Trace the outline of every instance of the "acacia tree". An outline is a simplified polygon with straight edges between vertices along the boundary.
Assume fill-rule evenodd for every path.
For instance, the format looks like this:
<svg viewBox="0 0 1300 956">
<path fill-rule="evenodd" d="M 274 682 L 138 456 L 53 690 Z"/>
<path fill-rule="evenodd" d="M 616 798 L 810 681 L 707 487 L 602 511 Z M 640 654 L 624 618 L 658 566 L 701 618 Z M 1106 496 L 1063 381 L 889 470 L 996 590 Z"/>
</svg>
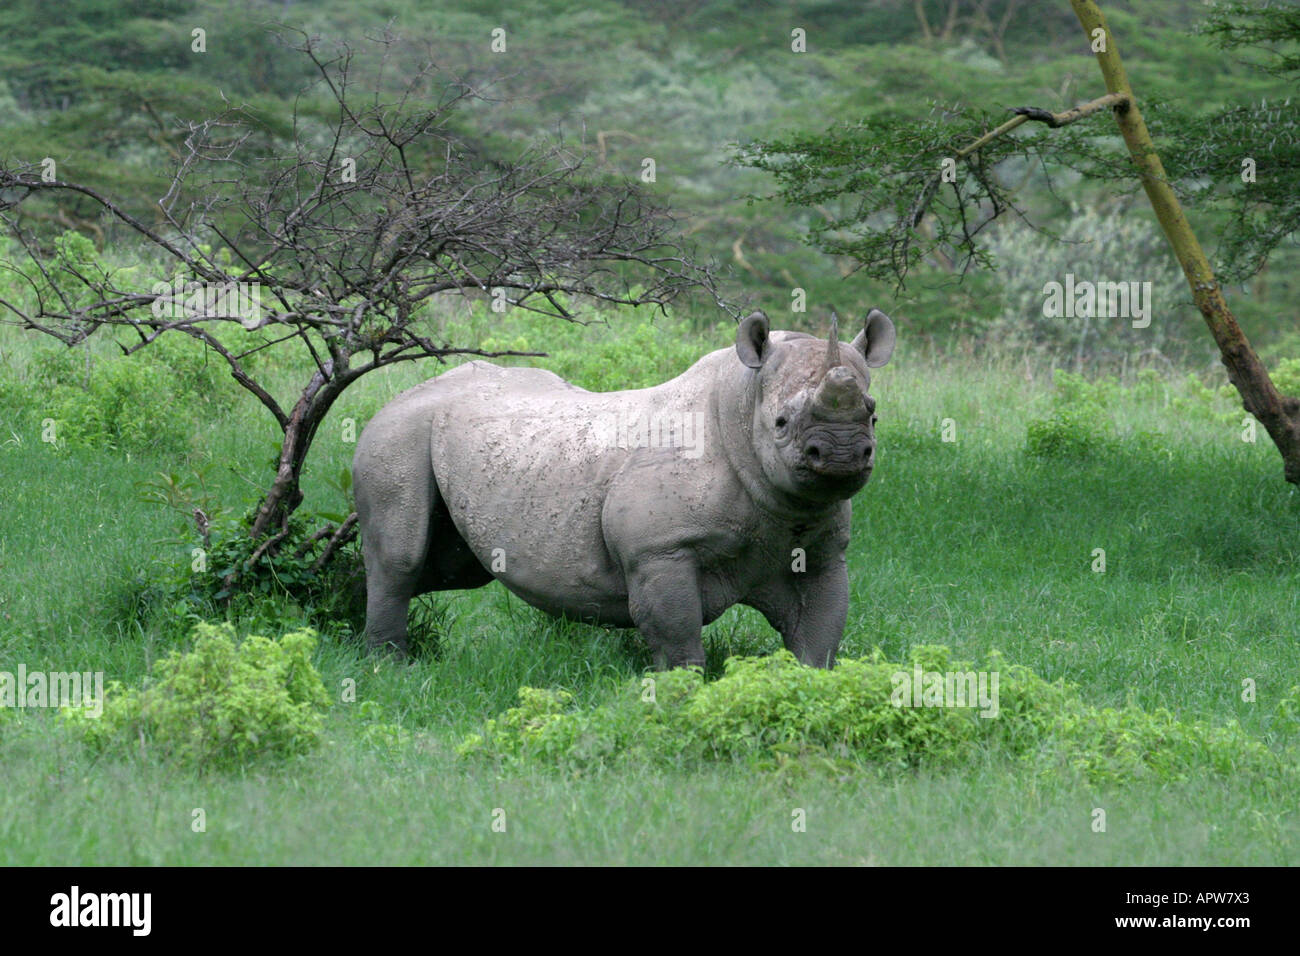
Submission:
<svg viewBox="0 0 1300 956">
<path fill-rule="evenodd" d="M 361 89 L 351 47 L 325 49 L 304 34 L 294 47 L 313 66 L 318 83 L 296 103 L 288 142 L 262 142 L 258 120 L 236 105 L 187 128 L 182 151 L 157 203 L 157 222 L 146 222 L 97 189 L 51 176 L 41 164 L 0 162 L 0 209 L 23 254 L 3 265 L 19 275 L 29 292 L 21 301 L 0 300 L 12 322 L 76 346 L 102 329 L 118 330 L 117 341 L 127 355 L 146 348 L 165 334 L 184 334 L 202 342 L 225 362 L 233 379 L 260 402 L 283 433 L 276 469 L 249 523 L 253 562 L 278 550 L 290 533 L 289 518 L 301 503 L 300 478 L 316 431 L 341 393 L 365 374 L 395 363 L 460 354 L 491 356 L 538 353 L 487 352 L 434 339 L 420 320 L 422 308 L 439 295 L 481 293 L 555 318 L 572 319 L 567 296 L 660 308 L 690 286 L 713 289 L 712 276 L 674 243 L 670 214 L 636 185 L 587 173 L 580 158 L 560 144 L 530 147 L 508 161 L 483 158 L 452 132 L 458 109 L 484 94 L 462 82 L 445 80 L 430 63 L 414 69 L 394 96 Z M 147 268 L 120 269 L 50 253 L 21 216 L 27 205 L 43 199 L 87 204 L 143 242 Z M 282 404 L 246 365 L 257 349 L 292 344 L 309 355 L 313 371 L 291 402 Z M 322 547 L 318 567 L 355 533 L 355 516 L 310 538 Z M 386 35 L 375 50 L 380 70 L 398 63 L 398 40 Z"/>
<path fill-rule="evenodd" d="M 847 200 L 847 212 L 813 222 L 810 239 L 824 251 L 853 258 L 868 275 L 902 284 L 910 268 L 932 256 L 963 263 L 963 272 L 974 264 L 992 264 L 978 237 L 991 222 L 1008 213 L 1024 215 L 999 167 L 1013 157 L 1072 166 L 1085 174 L 1112 181 L 1137 178 L 1150 202 L 1244 407 L 1263 425 L 1281 453 L 1286 481 L 1300 484 L 1300 398 L 1280 394 L 1227 304 L 1218 278 L 1184 213 L 1176 188 L 1179 179 L 1215 178 L 1221 183 L 1239 173 L 1243 135 L 1276 157 L 1264 189 L 1231 195 L 1237 228 L 1228 235 L 1229 275 L 1257 270 L 1273 247 L 1300 226 L 1300 201 L 1292 188 L 1300 160 L 1294 139 L 1269 132 L 1278 119 L 1266 110 L 1235 109 L 1208 119 L 1165 110 L 1179 162 L 1167 173 L 1121 60 L 1117 42 L 1094 0 L 1069 0 L 1097 61 L 1106 93 L 1064 112 L 1021 106 L 1012 118 L 999 122 L 988 112 L 954 107 L 921 119 L 881 113 L 822 135 L 755 143 L 739 155 L 740 163 L 773 172 L 786 202 L 822 209 L 835 200 Z M 1300 40 L 1300 15 L 1295 8 L 1256 7 L 1243 0 L 1230 0 L 1209 22 L 1209 31 L 1227 45 Z M 1126 147 L 1120 156 L 1082 131 L 1084 119 L 1111 114 Z M 1300 71 L 1300 58 L 1281 56 L 1278 71 Z M 1296 110 L 1288 103 L 1285 109 L 1292 124 Z M 1043 124 L 1031 131 L 1019 129 L 1029 123 Z"/>
</svg>

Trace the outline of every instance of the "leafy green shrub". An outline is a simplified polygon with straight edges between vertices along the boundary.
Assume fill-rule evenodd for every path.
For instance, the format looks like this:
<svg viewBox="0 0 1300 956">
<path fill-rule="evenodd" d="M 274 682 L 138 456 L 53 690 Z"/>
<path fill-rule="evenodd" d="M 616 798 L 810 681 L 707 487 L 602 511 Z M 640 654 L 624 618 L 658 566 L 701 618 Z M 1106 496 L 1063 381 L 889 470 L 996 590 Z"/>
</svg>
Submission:
<svg viewBox="0 0 1300 956">
<path fill-rule="evenodd" d="M 263 543 L 249 536 L 251 516 L 237 521 L 224 516 L 213 522 L 211 529 L 211 547 L 208 554 L 208 573 L 187 576 L 192 593 L 217 602 L 229 597 L 225 582 L 232 575 L 239 575 L 239 590 L 245 593 L 287 596 L 306 601 L 320 601 L 339 596 L 354 568 L 349 558 L 356 559 L 355 549 L 341 553 L 319 570 L 313 568 L 319 548 L 302 550 L 315 530 L 326 523 L 326 517 L 300 510 L 288 519 L 288 532 L 273 556 L 268 552 L 253 562 L 253 557 Z M 343 520 L 341 516 L 331 514 L 330 519 Z"/>
<path fill-rule="evenodd" d="M 485 351 L 545 352 L 547 357 L 490 359 L 500 364 L 520 363 L 549 369 L 562 378 L 592 392 L 652 387 L 679 375 L 707 353 L 734 342 L 734 328 L 696 331 L 684 320 L 659 316 L 652 321 L 646 310 L 620 307 L 603 309 L 584 324 L 551 321 L 539 326 L 537 319 L 519 310 L 501 315 L 478 309 L 468 321 L 447 321 L 444 334 L 450 339 L 475 343 Z M 567 298 L 557 295 L 557 301 L 570 306 Z"/>
<path fill-rule="evenodd" d="M 661 320 L 653 324 L 641 315 L 633 319 L 615 319 L 620 323 L 618 333 L 570 340 L 548 346 L 552 360 L 542 363 L 561 377 L 591 391 L 605 391 L 651 387 L 679 375 L 705 354 L 728 343 L 725 339 L 694 334 L 683 323 Z"/>
<path fill-rule="evenodd" d="M 319 743 L 328 696 L 310 657 L 316 646 L 315 632 L 304 630 L 286 633 L 277 641 L 254 635 L 236 643 L 233 626 L 201 623 L 195 627 L 193 647 L 188 653 L 174 651 L 154 665 L 152 680 L 142 689 L 126 689 L 116 681 L 106 688 L 102 717 L 91 717 L 86 708 L 64 708 L 61 716 L 92 748 L 101 751 L 127 751 L 139 746 L 175 761 L 205 769 L 235 769 L 259 758 L 275 759 L 308 752 Z"/>
<path fill-rule="evenodd" d="M 96 364 L 84 387 L 58 383 L 49 394 L 49 416 L 58 423 L 58 436 L 71 444 L 137 451 L 153 446 L 174 451 L 178 436 L 167 427 L 169 416 L 175 414 L 165 376 L 145 364 L 123 360 Z"/>
<path fill-rule="evenodd" d="M 1093 382 L 1080 375 L 1057 369 L 1054 374 L 1055 389 L 1051 414 L 1045 418 L 1032 419 L 1027 426 L 1025 451 L 1031 456 L 1042 458 L 1085 458 L 1097 452 L 1107 444 L 1113 434 L 1113 420 L 1108 409 L 1121 392 L 1117 380 L 1104 378 Z"/>
<path fill-rule="evenodd" d="M 1042 458 L 1086 458 L 1100 449 L 1105 443 L 1107 432 L 1105 420 L 1098 417 L 1098 413 L 1085 407 L 1066 407 L 1057 410 L 1048 418 L 1030 420 L 1027 426 L 1026 451 L 1031 456 Z"/>
<path fill-rule="evenodd" d="M 730 658 L 723 678 L 707 683 L 697 671 L 679 670 L 623 685 L 609 701 L 583 710 L 567 691 L 520 688 L 520 703 L 462 742 L 457 753 L 521 763 L 577 768 L 629 760 L 681 766 L 723 759 L 749 760 L 766 767 L 791 764 L 844 772 L 852 768 L 958 767 L 989 753 L 1034 766 L 1042 773 L 1077 772 L 1094 782 L 1117 782 L 1146 777 L 1172 781 L 1199 772 L 1277 771 L 1281 763 L 1266 746 L 1247 737 L 1234 722 L 1220 728 L 1180 720 L 1163 709 L 1150 714 L 1134 707 L 1098 709 L 1084 704 L 1071 684 L 1047 682 L 1024 666 L 1008 665 L 995 653 L 981 666 L 951 661 L 946 647 L 917 646 L 908 664 L 886 662 L 878 650 L 870 659 L 844 660 L 831 672 L 802 666 L 785 650 L 764 658 Z M 910 677 L 917 664 L 926 672 L 997 672 L 997 716 L 983 717 L 977 707 L 895 706 L 896 674 Z"/>
<path fill-rule="evenodd" d="M 1108 410 L 1125 397 L 1126 391 L 1114 376 L 1105 376 L 1092 380 L 1081 374 L 1073 373 L 1063 369 L 1055 369 L 1053 375 L 1055 405 L 1066 407 L 1082 407 L 1101 412 Z"/>
<path fill-rule="evenodd" d="M 1232 425 L 1240 422 L 1243 413 L 1238 392 L 1228 383 L 1216 389 L 1206 386 L 1195 373 L 1189 373 L 1180 382 L 1179 394 L 1175 394 L 1170 401 L 1170 406 L 1183 419 L 1217 425 Z"/>
<path fill-rule="evenodd" d="M 1291 358 L 1280 361 L 1270 372 L 1270 376 L 1278 390 L 1285 395 L 1300 397 L 1300 358 Z"/>
<path fill-rule="evenodd" d="M 831 672 L 802 666 L 786 650 L 767 657 L 732 657 L 721 680 L 706 683 L 696 671 L 678 670 L 654 677 L 654 703 L 646 703 L 644 681 L 623 688 L 612 701 L 590 711 L 574 710 L 568 692 L 521 688 L 519 704 L 463 743 L 461 753 L 485 752 L 518 758 L 579 763 L 629 756 L 666 762 L 748 758 L 767 765 L 796 757 L 833 762 L 847 758 L 906 767 L 924 762 L 950 764 L 962 758 L 986 731 L 975 712 L 967 708 L 897 707 L 891 703 L 894 675 L 912 670 L 876 657 L 864 660 L 843 660 Z M 921 646 L 913 649 L 912 660 L 927 670 L 950 670 L 947 648 Z"/>
<path fill-rule="evenodd" d="M 178 621 L 214 613 L 218 609 L 234 609 L 244 616 L 265 607 L 272 621 L 283 616 L 284 606 L 275 602 L 287 601 L 319 630 L 348 629 L 358 631 L 364 619 L 364 570 L 357 540 L 342 546 L 321 568 L 314 567 L 327 539 L 314 537 L 316 530 L 339 527 L 344 515 L 300 510 L 289 518 L 288 531 L 273 555 L 269 550 L 253 559 L 263 542 L 249 536 L 253 511 L 241 517 L 214 508 L 209 520 L 206 548 L 190 516 L 193 499 L 187 497 L 187 485 L 177 481 L 173 475 L 162 475 L 163 481 L 148 483 L 144 497 L 152 501 L 171 495 L 177 500 L 171 504 L 185 517 L 185 525 L 176 543 L 153 556 L 148 566 L 134 569 L 121 587 L 119 603 L 127 617 L 145 618 L 158 611 Z"/>
<path fill-rule="evenodd" d="M 1027 423 L 1025 451 L 1029 456 L 1046 459 L 1083 459 L 1116 447 L 1123 441 L 1134 451 L 1145 455 L 1166 458 L 1172 453 L 1166 433 L 1152 428 L 1132 427 L 1121 436 L 1117 431 L 1113 411 L 1124 404 L 1178 408 L 1181 417 L 1194 417 L 1218 423 L 1226 420 L 1222 398 L 1191 375 L 1175 389 L 1155 369 L 1148 367 L 1139 371 L 1132 387 L 1125 387 L 1115 377 L 1102 377 L 1094 380 L 1060 369 L 1055 371 L 1051 410 L 1047 417 L 1033 418 Z"/>
<path fill-rule="evenodd" d="M 135 451 L 152 448 L 169 452 L 183 449 L 198 420 L 226 411 L 234 402 L 234 387 L 222 377 L 220 360 L 207 356 L 201 344 L 166 334 L 147 348 L 131 356 L 96 357 L 85 348 L 48 350 L 31 364 L 29 390 L 38 390 L 43 397 L 39 409 L 41 416 L 55 419 L 58 436 L 71 444 Z"/>
<path fill-rule="evenodd" d="M 1164 708 L 1148 713 L 1132 706 L 1120 709 L 1083 707 L 1067 711 L 1061 718 L 1056 751 L 1061 760 L 1096 783 L 1119 783 L 1145 775 L 1162 780 L 1182 780 L 1197 772 L 1225 776 L 1267 765 L 1273 757 L 1264 745 L 1247 737 L 1234 720 L 1219 728 L 1197 721 L 1182 721 Z"/>
<path fill-rule="evenodd" d="M 1116 424 L 1114 411 L 1139 407 L 1169 411 L 1160 420 L 1176 427 L 1180 422 L 1208 435 L 1231 435 L 1230 428 L 1239 426 L 1243 413 L 1237 393 L 1230 384 L 1215 388 L 1205 385 L 1197 375 L 1189 373 L 1182 379 L 1166 379 L 1152 366 L 1139 370 L 1132 385 L 1126 387 L 1113 375 L 1090 380 L 1086 376 L 1056 369 L 1050 411 L 1047 416 L 1033 419 L 1027 424 L 1025 450 L 1030 456 L 1047 459 L 1086 458 L 1108 450 L 1121 448 L 1147 456 L 1168 459 L 1173 453 L 1169 437 L 1163 426 L 1159 429 L 1130 425 L 1122 431 Z"/>
<path fill-rule="evenodd" d="M 643 701 L 644 688 L 640 682 L 623 686 L 613 700 L 589 711 L 572 708 L 573 695 L 562 689 L 551 690 L 523 687 L 519 690 L 520 704 L 486 723 L 483 733 L 469 735 L 456 750 L 463 756 L 474 754 L 491 755 L 508 759 L 575 766 L 593 765 L 615 760 L 661 761 L 673 755 L 668 741 L 680 702 L 690 697 L 704 679 L 699 672 L 682 668 L 655 677 L 655 705 Z M 683 754 L 697 741 L 679 740 Z"/>
</svg>

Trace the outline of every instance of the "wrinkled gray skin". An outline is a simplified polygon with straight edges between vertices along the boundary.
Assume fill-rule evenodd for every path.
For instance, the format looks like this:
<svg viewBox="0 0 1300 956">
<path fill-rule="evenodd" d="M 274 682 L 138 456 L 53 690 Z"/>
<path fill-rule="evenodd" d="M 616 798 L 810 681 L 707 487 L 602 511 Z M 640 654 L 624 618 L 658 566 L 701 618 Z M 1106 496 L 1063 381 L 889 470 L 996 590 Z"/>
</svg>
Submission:
<svg viewBox="0 0 1300 956">
<path fill-rule="evenodd" d="M 555 615 L 642 631 L 659 669 L 705 663 L 700 629 L 738 601 L 761 611 L 801 662 L 832 667 L 848 613 L 847 551 L 852 497 L 867 482 L 875 459 L 875 401 L 868 393 L 871 368 L 886 364 L 894 348 L 895 328 L 886 314 L 873 309 L 850 347 L 797 332 L 769 332 L 768 318 L 758 311 L 740 322 L 735 346 L 710 353 L 669 383 L 646 389 L 594 394 L 567 383 L 548 371 L 471 362 L 401 394 L 370 420 L 359 440 L 352 469 L 367 578 L 367 635 L 370 646 L 406 650 L 408 605 L 412 596 L 429 591 L 477 587 L 497 579 L 523 600 Z M 683 414 L 700 429 L 695 437 L 681 429 L 647 447 L 636 439 L 635 416 Z M 618 446 L 618 423 L 628 423 L 622 445 Z"/>
</svg>

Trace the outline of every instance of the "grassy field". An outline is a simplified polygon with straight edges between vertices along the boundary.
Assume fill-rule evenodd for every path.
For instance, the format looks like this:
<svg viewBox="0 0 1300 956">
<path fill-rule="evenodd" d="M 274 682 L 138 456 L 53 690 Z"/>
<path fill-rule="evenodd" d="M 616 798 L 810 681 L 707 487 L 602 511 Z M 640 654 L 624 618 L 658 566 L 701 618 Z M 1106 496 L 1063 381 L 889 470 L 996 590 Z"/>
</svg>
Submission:
<svg viewBox="0 0 1300 956">
<path fill-rule="evenodd" d="M 619 766 L 578 773 L 457 759 L 455 744 L 514 702 L 519 686 L 564 687 L 591 705 L 643 671 L 650 657 L 637 635 L 553 621 L 496 586 L 427 599 L 420 612 L 441 638 L 407 665 L 365 656 L 340 622 L 321 642 L 316 662 L 332 695 L 350 677 L 359 702 L 331 707 L 323 747 L 309 755 L 236 773 L 195 773 L 151 756 L 95 757 L 47 712 L 26 710 L 0 724 L 0 864 L 726 863 L 731 864 L 1292 864 L 1300 861 L 1300 817 L 1295 790 L 1233 775 L 1100 786 L 1070 775 L 1042 778 L 989 757 L 954 770 L 803 776 L 761 772 L 741 763 L 691 769 Z M 1278 708 L 1300 679 L 1300 493 L 1282 481 L 1280 461 L 1261 428 L 1257 444 L 1242 441 L 1241 411 L 1179 378 L 1149 375 L 1079 402 L 1062 433 L 1085 449 L 1079 455 L 1026 453 L 1027 428 L 1064 407 L 1050 375 L 1013 362 L 933 361 L 907 350 L 905 315 L 898 359 L 874 378 L 881 417 L 879 467 L 854 504 L 850 615 L 841 656 L 860 657 L 878 646 L 893 661 L 918 644 L 947 644 L 958 658 L 977 659 L 993 649 L 1049 679 L 1066 678 L 1090 704 L 1159 707 L 1219 725 L 1231 720 L 1281 753 L 1294 753 L 1297 727 Z M 36 372 L 49 346 L 3 329 L 0 376 L 10 383 L 0 406 L 0 670 L 104 670 L 110 678 L 137 685 L 160 654 L 184 644 L 189 622 L 165 608 L 140 608 L 137 595 L 157 556 L 191 547 L 185 518 L 142 498 L 141 485 L 166 472 L 201 473 L 207 493 L 233 506 L 264 481 L 275 434 L 264 412 L 224 383 L 234 401 L 193 394 L 193 402 L 149 410 L 180 440 L 128 449 L 40 441 L 52 399 Z M 649 384 L 681 370 L 706 350 L 731 344 L 731 329 L 701 332 L 637 317 L 588 328 L 494 327 L 462 315 L 444 318 L 460 336 L 553 352 L 537 361 L 590 388 Z M 307 505 L 330 511 L 347 506 L 333 482 L 352 457 L 342 420 L 362 422 L 387 399 L 437 370 L 424 364 L 377 373 L 349 391 L 320 434 L 307 478 Z M 712 672 L 727 655 L 768 653 L 781 643 L 757 612 L 736 607 L 705 631 Z M 306 622 L 307 611 L 278 600 L 234 620 L 241 632 L 278 633 Z M 288 363 L 266 369 L 285 390 L 302 370 Z M 1106 832 L 1093 832 L 1094 809 L 1106 810 Z M 806 811 L 806 832 L 791 829 L 795 810 Z M 121 361 L 100 347 L 95 368 Z M 204 810 L 205 832 L 193 831 L 194 810 Z M 406 730 L 400 744 L 375 727 Z M 1255 681 L 1255 701 L 1242 700 L 1246 680 Z M 493 830 L 495 810 L 504 810 L 505 832 Z"/>
</svg>

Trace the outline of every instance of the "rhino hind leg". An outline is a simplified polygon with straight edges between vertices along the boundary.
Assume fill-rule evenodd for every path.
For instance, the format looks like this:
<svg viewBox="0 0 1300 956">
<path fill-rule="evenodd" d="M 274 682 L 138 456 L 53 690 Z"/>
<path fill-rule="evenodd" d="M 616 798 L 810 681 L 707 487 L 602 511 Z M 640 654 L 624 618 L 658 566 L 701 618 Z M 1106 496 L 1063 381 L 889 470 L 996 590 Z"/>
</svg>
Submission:
<svg viewBox="0 0 1300 956">
<path fill-rule="evenodd" d="M 396 481 L 379 469 L 367 472 L 364 480 L 356 480 L 367 594 L 366 639 L 371 649 L 387 649 L 403 656 L 407 650 L 409 601 L 417 595 L 430 591 L 478 587 L 491 581 L 492 577 L 477 561 L 452 522 L 431 472 L 427 484 Z"/>
<path fill-rule="evenodd" d="M 377 501 L 372 504 L 366 501 L 376 489 L 356 481 L 363 558 L 366 572 L 366 641 L 372 649 L 385 649 L 404 654 L 407 649 L 407 618 L 410 600 L 416 594 L 423 573 L 428 544 L 430 502 L 427 495 L 417 495 L 402 487 L 387 489 L 392 495 L 375 495 Z"/>
</svg>

